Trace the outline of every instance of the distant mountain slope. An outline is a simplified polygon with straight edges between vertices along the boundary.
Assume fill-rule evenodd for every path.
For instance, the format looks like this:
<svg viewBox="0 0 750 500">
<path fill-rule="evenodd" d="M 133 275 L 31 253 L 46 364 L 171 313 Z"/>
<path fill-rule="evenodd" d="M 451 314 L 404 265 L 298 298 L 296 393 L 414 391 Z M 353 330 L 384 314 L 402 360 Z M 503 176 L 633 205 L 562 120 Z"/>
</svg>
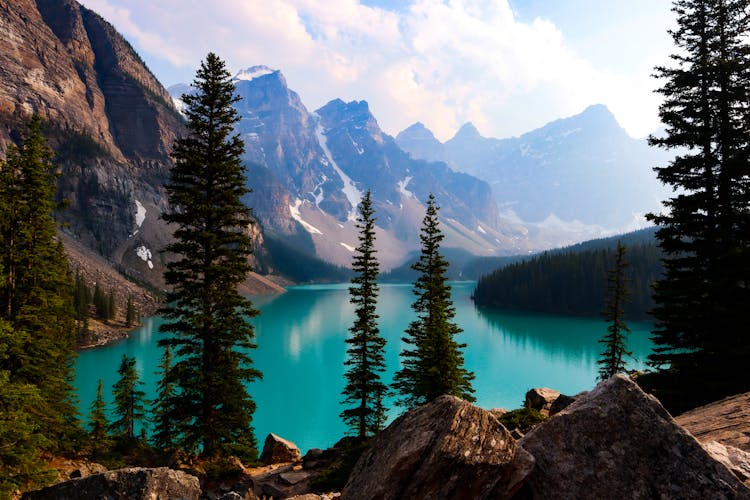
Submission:
<svg viewBox="0 0 750 500">
<path fill-rule="evenodd" d="M 384 269 L 399 264 L 419 245 L 418 232 L 424 212 L 422 201 L 433 191 L 440 204 L 447 241 L 478 255 L 522 252 L 526 247 L 524 227 L 499 218 L 490 187 L 484 182 L 470 175 L 454 171 L 443 162 L 434 163 L 413 159 L 400 149 L 393 138 L 383 133 L 365 101 L 344 102 L 336 98 L 315 112 L 309 112 L 294 91 L 289 89 L 281 72 L 264 66 L 254 66 L 238 72 L 234 79 L 237 94 L 243 99 L 236 105 L 241 117 L 237 130 L 245 141 L 248 170 L 248 186 L 254 190 L 247 200 L 266 231 L 280 242 L 293 240 L 297 251 L 317 256 L 337 265 L 349 266 L 357 242 L 356 207 L 364 190 L 371 189 L 376 210 L 379 257 Z M 174 87 L 173 97 L 179 108 L 179 95 L 187 90 L 185 85 Z"/>
<path fill-rule="evenodd" d="M 557 120 L 517 138 L 497 139 L 482 137 L 473 125 L 467 123 L 445 144 L 430 140 L 431 134 L 422 127 L 413 126 L 398 135 L 399 145 L 416 157 L 442 158 L 459 169 L 489 182 L 501 211 L 513 211 L 523 222 L 541 225 L 550 230 L 563 228 L 570 232 L 593 233 L 584 227 L 599 228 L 600 232 L 632 229 L 641 224 L 643 213 L 662 209 L 660 203 L 667 191 L 658 183 L 652 170 L 654 166 L 666 163 L 670 155 L 649 147 L 645 141 L 632 139 L 619 125 L 606 107 L 595 104 L 574 117 Z M 575 221 L 582 225 L 578 229 L 570 223 Z"/>
</svg>

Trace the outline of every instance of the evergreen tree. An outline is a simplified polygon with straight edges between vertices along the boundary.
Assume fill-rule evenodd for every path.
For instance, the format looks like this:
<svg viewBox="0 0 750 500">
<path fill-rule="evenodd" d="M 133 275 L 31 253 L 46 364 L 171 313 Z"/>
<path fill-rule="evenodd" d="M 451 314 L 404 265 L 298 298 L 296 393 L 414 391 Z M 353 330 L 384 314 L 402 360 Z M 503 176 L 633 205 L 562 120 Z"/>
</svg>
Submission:
<svg viewBox="0 0 750 500">
<path fill-rule="evenodd" d="M 385 341 L 379 333 L 376 310 L 379 288 L 377 282 L 379 267 L 375 246 L 375 221 L 369 189 L 363 198 L 359 207 L 360 215 L 357 222 L 359 233 L 359 245 L 355 250 L 352 267 L 355 274 L 351 281 L 353 285 L 349 288 L 350 302 L 355 305 L 355 322 L 350 328 L 351 336 L 345 340 L 349 346 L 345 363 L 348 368 L 345 378 L 347 383 L 343 391 L 345 398 L 343 404 L 351 406 L 340 413 L 345 424 L 355 431 L 361 440 L 380 430 L 385 422 L 386 412 L 382 400 L 387 387 L 382 383 L 380 375 L 385 369 L 384 353 Z"/>
<path fill-rule="evenodd" d="M 106 319 L 109 320 L 114 320 L 117 312 L 114 294 L 114 290 L 110 290 L 110 292 L 107 298 Z"/>
<path fill-rule="evenodd" d="M 103 381 L 99 379 L 97 387 L 96 397 L 91 406 L 89 417 L 89 435 L 92 446 L 92 454 L 95 458 L 100 456 L 109 450 L 111 445 L 111 439 L 108 432 L 109 426 L 106 413 L 106 405 L 103 394 Z"/>
<path fill-rule="evenodd" d="M 655 286 L 655 308 L 653 313 L 657 320 L 653 338 L 656 347 L 648 362 L 658 371 L 642 379 L 642 383 L 653 391 L 671 411 L 677 412 L 732 394 L 750 390 L 750 372 L 744 369 L 744 363 L 750 354 L 750 341 L 743 312 L 750 300 L 750 191 L 750 144 L 747 139 L 750 129 L 747 103 L 750 96 L 750 59 L 747 40 L 750 33 L 748 0 L 675 0 L 673 9 L 677 15 L 677 27 L 671 34 L 678 51 L 672 57 L 673 67 L 657 67 L 656 76 L 666 81 L 660 92 L 665 97 L 659 114 L 666 127 L 666 136 L 649 138 L 652 145 L 680 152 L 670 164 L 655 169 L 660 180 L 672 187 L 677 194 L 665 203 L 666 212 L 648 217 L 659 226 L 657 237 L 664 253 L 665 275 Z"/>
<path fill-rule="evenodd" d="M 451 288 L 447 283 L 448 261 L 440 254 L 440 243 L 444 237 L 439 228 L 438 209 L 434 196 L 430 194 L 420 236 L 422 246 L 420 259 L 411 267 L 421 274 L 414 284 L 414 293 L 417 297 L 412 306 L 417 315 L 417 320 L 411 322 L 402 339 L 410 347 L 401 352 L 402 368 L 395 375 L 393 387 L 400 396 L 399 405 L 412 408 L 430 401 L 439 396 L 446 394 L 456 396 L 471 402 L 475 400 L 471 383 L 475 375 L 464 368 L 464 359 L 461 351 L 466 345 L 457 343 L 454 337 L 462 331 L 453 321 L 455 313 L 451 297 Z"/>
<path fill-rule="evenodd" d="M 98 319 L 106 320 L 108 316 L 108 302 L 106 297 L 99 283 L 97 282 L 94 289 L 93 298 L 93 302 L 95 310 L 95 314 Z"/>
<path fill-rule="evenodd" d="M 64 250 L 56 235 L 56 225 L 53 218 L 56 172 L 50 162 L 51 154 L 42 137 L 40 120 L 37 115 L 31 120 L 25 140 L 19 147 L 10 146 L 5 163 L 0 164 L 0 253 L 0 266 L 3 270 L 0 317 L 10 323 L 14 332 L 28 340 L 15 345 L 0 366 L 0 370 L 8 370 L 10 382 L 36 386 L 45 404 L 34 407 L 32 413 L 53 451 L 70 450 L 79 431 L 74 393 L 72 385 L 75 333 L 72 281 Z"/>
<path fill-rule="evenodd" d="M 41 486 L 53 477 L 42 458 L 42 450 L 50 448 L 50 444 L 40 432 L 40 427 L 34 416 L 37 407 L 43 406 L 44 402 L 37 387 L 33 385 L 10 381 L 10 371 L 0 369 L 0 498 L 10 498 L 12 492 L 18 489 L 30 489 L 34 486 Z M 24 342 L 26 340 L 13 331 L 9 323 L 0 318 L 0 361 L 6 361 L 9 353 L 15 350 L 15 344 Z"/>
<path fill-rule="evenodd" d="M 76 326 L 76 339 L 78 344 L 82 343 L 87 339 L 89 332 L 89 322 L 90 310 L 92 302 L 92 297 L 91 292 L 81 274 L 78 270 L 75 275 L 74 286 L 74 303 Z"/>
<path fill-rule="evenodd" d="M 131 295 L 128 295 L 127 303 L 126 308 L 126 314 L 125 316 L 126 326 L 130 327 L 138 323 L 137 316 L 137 312 L 134 305 Z"/>
<path fill-rule="evenodd" d="M 119 418 L 111 424 L 111 428 L 114 433 L 126 442 L 132 443 L 136 439 L 135 427 L 138 422 L 144 423 L 145 417 L 145 392 L 138 388 L 143 384 L 135 367 L 136 359 L 123 354 L 118 373 L 120 377 L 113 387 L 114 405 L 114 413 Z"/>
<path fill-rule="evenodd" d="M 240 159 L 245 147 L 239 135 L 231 135 L 238 116 L 232 105 L 238 100 L 224 63 L 211 52 L 197 72 L 193 85 L 196 93 L 184 95 L 189 135 L 175 142 L 173 154 L 175 160 L 167 190 L 172 211 L 162 217 L 173 226 L 175 241 L 165 249 L 177 257 L 168 264 L 164 279 L 171 289 L 167 296 L 168 305 L 162 310 L 166 322 L 159 329 L 169 336 L 159 341 L 162 347 L 171 346 L 176 360 L 168 375 L 175 385 L 174 406 L 176 430 L 180 447 L 188 451 L 201 447 L 204 456 L 212 457 L 232 454 L 251 461 L 257 454 L 251 421 L 255 406 L 244 385 L 259 378 L 261 373 L 253 368 L 249 353 L 254 347 L 254 329 L 247 319 L 257 314 L 250 300 L 239 295 L 237 288 L 251 270 L 248 258 L 252 250 L 250 237 L 246 229 L 252 222 L 250 211 L 240 200 L 249 191 L 245 186 L 245 169 Z"/>
<path fill-rule="evenodd" d="M 629 299 L 630 294 L 627 283 L 626 272 L 628 265 L 625 259 L 626 247 L 618 241 L 614 266 L 608 272 L 607 302 L 605 311 L 603 315 L 608 323 L 607 334 L 599 342 L 605 346 L 598 362 L 600 366 L 599 373 L 599 380 L 607 380 L 614 375 L 625 371 L 625 364 L 624 357 L 633 355 L 627 349 L 626 336 L 630 329 L 624 321 L 624 305 Z"/>
<path fill-rule="evenodd" d="M 174 397 L 175 393 L 174 382 L 170 379 L 175 375 L 171 375 L 172 361 L 171 349 L 168 346 L 163 349 L 162 359 L 157 374 L 160 376 L 157 385 L 157 394 L 155 399 L 152 404 L 152 419 L 154 426 L 153 442 L 155 447 L 159 450 L 164 451 L 170 451 L 174 450 L 176 442 L 175 423 L 175 410 Z"/>
</svg>

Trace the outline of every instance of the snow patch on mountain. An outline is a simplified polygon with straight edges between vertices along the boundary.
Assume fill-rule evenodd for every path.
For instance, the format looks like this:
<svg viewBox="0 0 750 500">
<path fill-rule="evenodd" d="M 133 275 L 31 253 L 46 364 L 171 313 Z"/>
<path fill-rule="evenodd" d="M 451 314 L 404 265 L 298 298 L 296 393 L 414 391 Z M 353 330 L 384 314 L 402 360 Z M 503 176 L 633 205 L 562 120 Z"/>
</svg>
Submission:
<svg viewBox="0 0 750 500">
<path fill-rule="evenodd" d="M 139 200 L 135 200 L 136 208 L 135 221 L 137 228 L 141 227 L 145 219 L 147 211 Z"/>
<path fill-rule="evenodd" d="M 146 262 L 149 268 L 149 269 L 153 269 L 152 254 L 150 250 L 144 245 L 142 245 L 135 250 L 139 258 Z"/>
<path fill-rule="evenodd" d="M 329 163 L 339 176 L 344 184 L 343 191 L 351 206 L 348 216 L 348 220 L 356 220 L 356 214 L 357 208 L 364 194 L 359 190 L 351 179 L 343 171 L 334 160 L 330 151 L 327 145 L 327 139 L 322 125 L 319 121 L 315 131 L 318 141 Z"/>
<path fill-rule="evenodd" d="M 340 242 L 340 245 L 344 247 L 346 249 L 351 252 L 354 252 L 356 248 L 343 242 Z"/>
<path fill-rule="evenodd" d="M 399 182 L 398 180 L 398 189 L 403 195 L 417 199 L 413 192 L 409 191 L 407 187 L 414 176 L 408 176 Z"/>
<path fill-rule="evenodd" d="M 241 70 L 233 77 L 233 81 L 237 81 L 242 80 L 247 81 L 251 81 L 256 78 L 270 74 L 272 74 L 276 71 L 266 66 L 260 65 L 258 66 L 254 66 Z"/>
<path fill-rule="evenodd" d="M 487 233 L 481 225 L 477 225 L 477 232 L 478 232 L 482 234 L 487 234 Z"/>
<path fill-rule="evenodd" d="M 299 208 L 303 201 L 297 198 L 292 206 L 290 203 L 289 207 L 292 217 L 302 225 L 309 233 L 314 234 L 318 234 L 323 235 L 323 232 L 314 226 L 303 219 L 300 212 Z"/>
<path fill-rule="evenodd" d="M 186 118 L 187 117 L 185 111 L 187 107 L 186 103 L 181 99 L 177 97 L 172 97 L 172 100 L 175 107 L 180 114 L 181 115 Z"/>
<path fill-rule="evenodd" d="M 315 200 L 316 207 L 320 205 L 324 198 L 324 193 L 323 186 L 328 179 L 326 175 L 322 173 L 321 177 L 321 181 L 317 185 L 311 192 Z"/>
</svg>

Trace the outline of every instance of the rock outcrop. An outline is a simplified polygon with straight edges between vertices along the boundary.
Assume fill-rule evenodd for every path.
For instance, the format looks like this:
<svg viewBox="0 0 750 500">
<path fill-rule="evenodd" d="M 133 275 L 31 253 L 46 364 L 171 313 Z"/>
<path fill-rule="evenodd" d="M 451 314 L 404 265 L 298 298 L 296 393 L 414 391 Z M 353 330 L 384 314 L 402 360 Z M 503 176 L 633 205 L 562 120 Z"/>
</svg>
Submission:
<svg viewBox="0 0 750 500">
<path fill-rule="evenodd" d="M 676 421 L 702 442 L 716 441 L 745 451 L 750 453 L 750 392 L 726 398 L 716 402 L 694 409 L 676 417 Z"/>
<path fill-rule="evenodd" d="M 622 375 L 618 375 L 602 383 L 564 410 L 527 434 L 518 444 L 534 456 L 536 463 L 522 491 L 526 497 L 541 498 L 750 498 L 750 491 L 721 464 L 712 458 L 689 433 L 679 426 L 655 398 L 644 393 L 634 382 Z"/>
<path fill-rule="evenodd" d="M 294 462 L 300 462 L 302 458 L 299 448 L 292 442 L 276 435 L 270 432 L 265 441 L 263 449 L 259 460 L 265 465 Z"/>
<path fill-rule="evenodd" d="M 510 498 L 533 467 L 533 458 L 517 446 L 507 431 L 492 414 L 452 396 L 444 396 L 401 416 L 375 438 L 371 446 L 359 459 L 342 494 L 342 498 L 362 500 L 371 499 L 437 498 Z"/>
<path fill-rule="evenodd" d="M 560 392 L 549 388 L 533 388 L 527 392 L 525 396 L 524 407 L 538 410 L 543 416 L 549 416 L 552 405 L 558 398 L 561 394 Z"/>
<path fill-rule="evenodd" d="M 578 396 L 570 396 L 562 394 L 556 390 L 548 388 L 533 388 L 525 394 L 524 408 L 534 409 L 540 412 L 543 416 L 548 417 L 553 415 L 561 411 L 575 401 Z"/>
<path fill-rule="evenodd" d="M 74 479 L 35 491 L 24 494 L 23 499 L 30 500 L 68 500 L 91 499 L 126 500 L 170 500 L 174 499 L 199 500 L 201 493 L 199 480 L 195 477 L 182 472 L 166 468 L 149 469 L 145 468 L 126 468 L 92 475 L 84 478 Z"/>
<path fill-rule="evenodd" d="M 747 486 L 750 486 L 750 454 L 744 451 L 734 447 L 725 445 L 716 441 L 710 441 L 703 444 L 704 449 L 715 459 L 724 465 L 741 481 Z"/>
</svg>

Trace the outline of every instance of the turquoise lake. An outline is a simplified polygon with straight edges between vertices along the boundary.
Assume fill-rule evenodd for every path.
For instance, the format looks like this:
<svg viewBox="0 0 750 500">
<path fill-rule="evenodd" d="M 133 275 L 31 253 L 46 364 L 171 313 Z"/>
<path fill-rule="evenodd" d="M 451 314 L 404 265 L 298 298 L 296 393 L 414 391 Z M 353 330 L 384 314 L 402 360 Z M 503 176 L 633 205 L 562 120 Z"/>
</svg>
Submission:
<svg viewBox="0 0 750 500">
<path fill-rule="evenodd" d="M 345 339 L 354 316 L 353 308 L 348 301 L 348 284 L 291 287 L 285 295 L 252 297 L 261 314 L 252 320 L 256 330 L 258 348 L 252 354 L 256 367 L 264 373 L 263 380 L 250 384 L 249 391 L 257 405 L 253 424 L 261 447 L 267 433 L 272 432 L 295 442 L 304 453 L 310 448 L 325 448 L 335 443 L 346 431 L 340 420 L 345 353 Z M 513 409 L 522 405 L 525 392 L 532 387 L 551 387 L 570 395 L 595 386 L 598 367 L 596 363 L 602 346 L 597 343 L 606 330 L 606 323 L 599 319 L 478 310 L 470 299 L 474 282 L 453 282 L 452 287 L 457 323 L 465 330 L 456 340 L 467 344 L 465 351 L 466 366 L 476 374 L 474 385 L 478 405 L 488 409 L 498 407 Z M 75 382 L 83 415 L 87 415 L 95 395 L 98 378 L 103 378 L 106 400 L 111 403 L 111 388 L 117 379 L 117 369 L 123 354 L 135 357 L 148 398 L 155 393 L 156 373 L 162 351 L 157 347 L 159 318 L 145 318 L 143 327 L 132 334 L 130 339 L 97 349 L 81 352 L 77 360 Z M 388 384 L 399 365 L 400 338 L 414 315 L 410 308 L 413 298 L 411 284 L 382 284 L 378 308 L 381 333 L 387 340 L 385 380 Z M 630 368 L 642 368 L 651 348 L 649 324 L 631 322 L 628 346 L 636 358 L 629 363 Z M 391 408 L 390 419 L 399 415 L 402 409 Z"/>
</svg>

